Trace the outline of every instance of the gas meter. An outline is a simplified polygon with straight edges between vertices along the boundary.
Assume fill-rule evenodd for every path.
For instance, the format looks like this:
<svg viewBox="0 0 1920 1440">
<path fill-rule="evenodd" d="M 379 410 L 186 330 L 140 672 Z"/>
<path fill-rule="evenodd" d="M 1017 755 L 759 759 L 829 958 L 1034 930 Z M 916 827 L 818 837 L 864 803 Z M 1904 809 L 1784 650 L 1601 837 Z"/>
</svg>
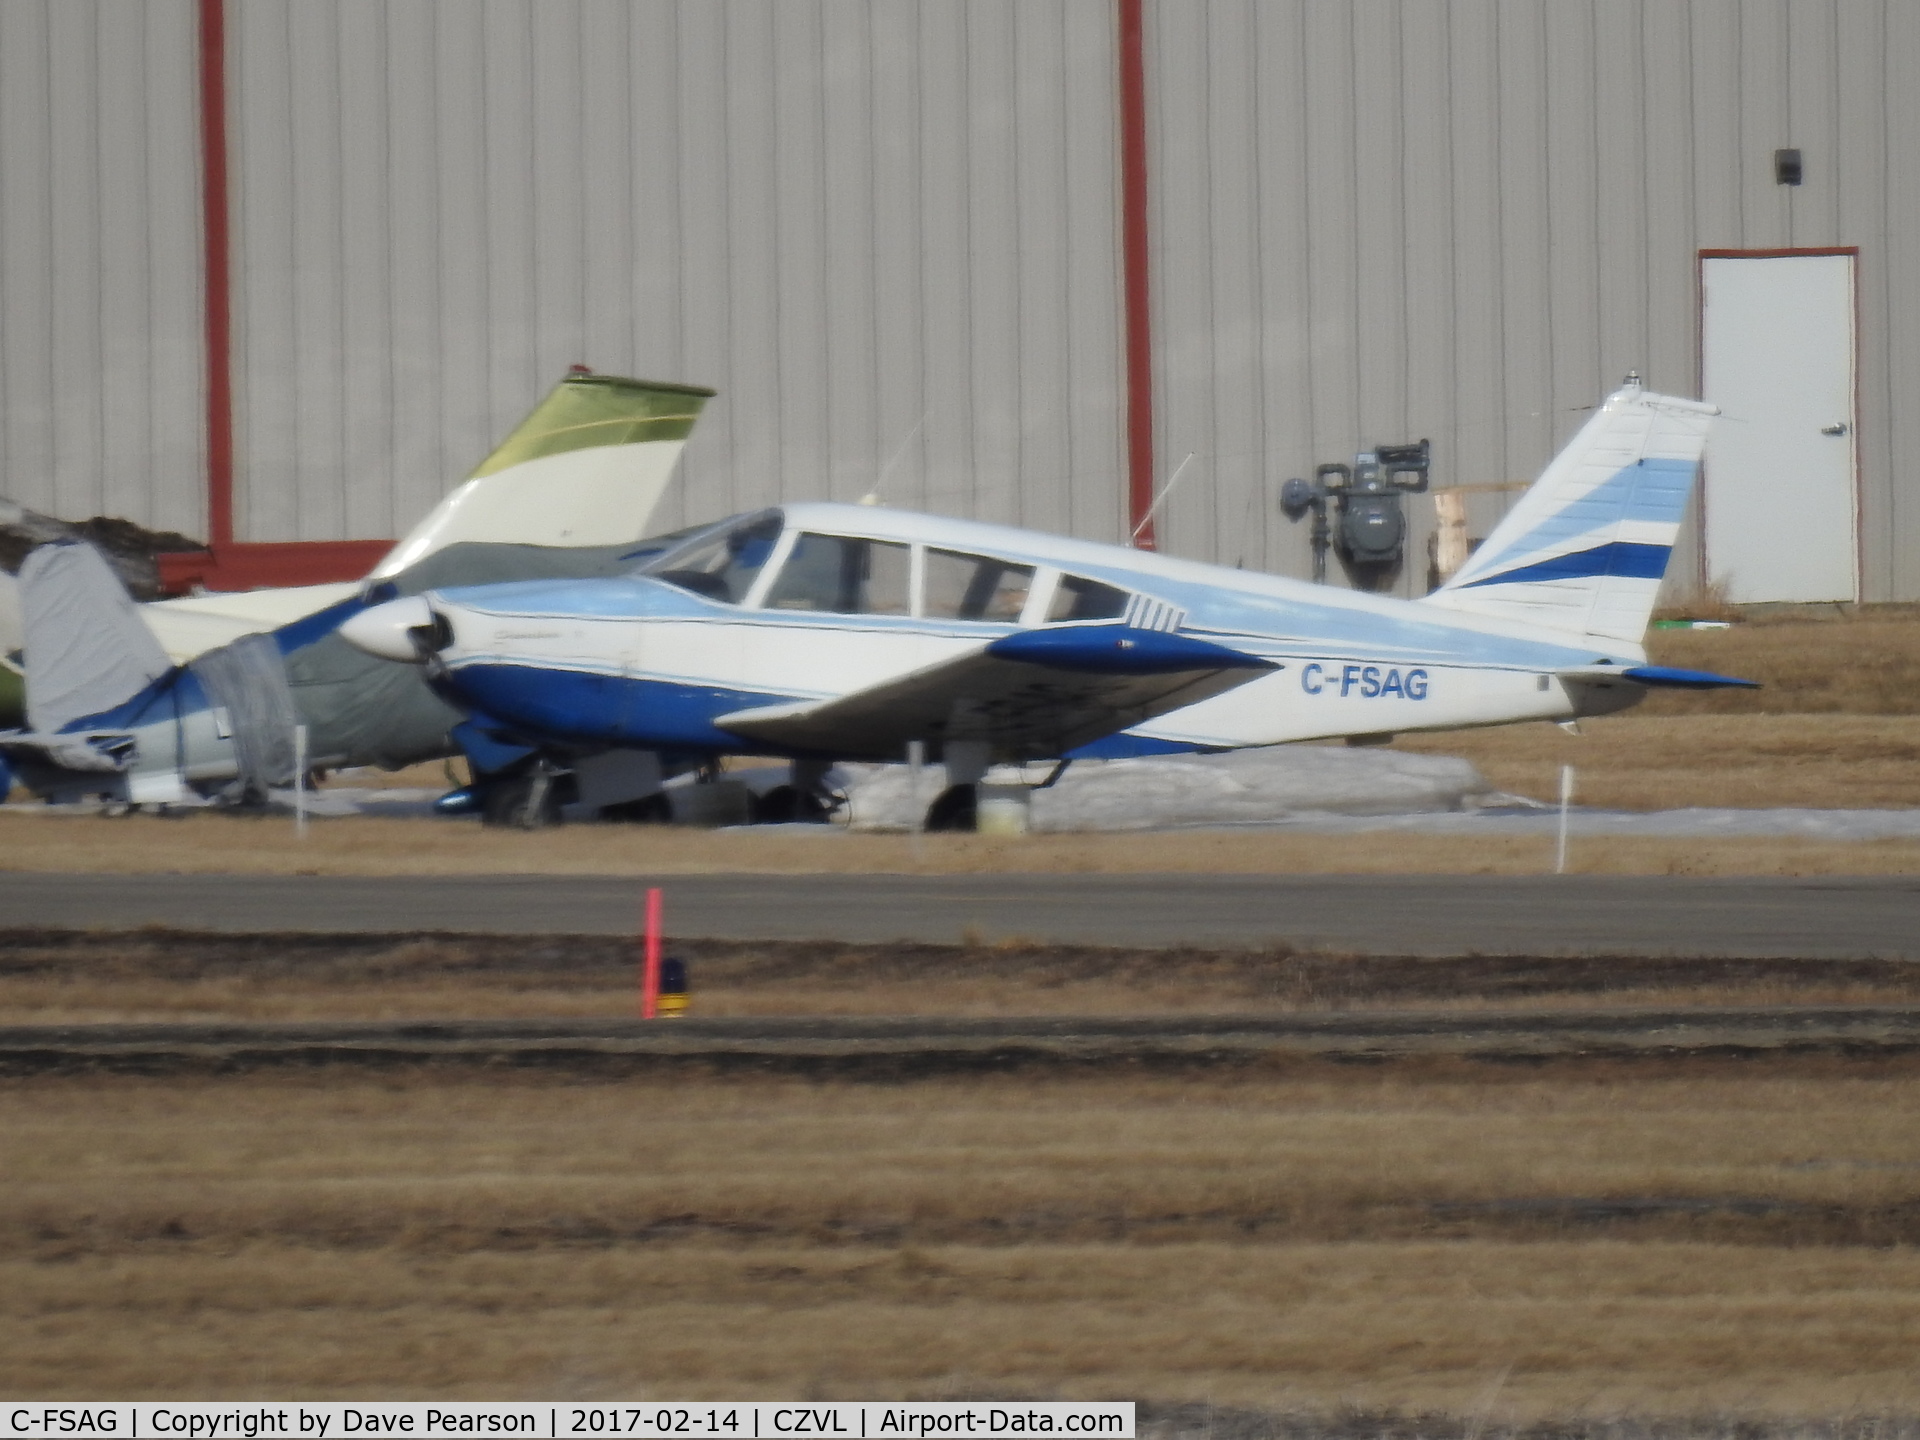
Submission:
<svg viewBox="0 0 1920 1440">
<path fill-rule="evenodd" d="M 1280 504 L 1289 518 L 1298 521 L 1311 510 L 1312 517 L 1313 581 L 1324 584 L 1326 550 L 1334 549 L 1355 588 L 1366 590 L 1384 589 L 1397 575 L 1405 553 L 1406 523 L 1401 496 L 1427 489 L 1430 464 L 1430 442 L 1424 439 L 1416 443 L 1380 446 L 1357 454 L 1352 465 L 1336 463 L 1318 465 L 1312 482 L 1292 478 L 1283 485 Z M 1329 524 L 1329 501 L 1334 513 Z"/>
</svg>

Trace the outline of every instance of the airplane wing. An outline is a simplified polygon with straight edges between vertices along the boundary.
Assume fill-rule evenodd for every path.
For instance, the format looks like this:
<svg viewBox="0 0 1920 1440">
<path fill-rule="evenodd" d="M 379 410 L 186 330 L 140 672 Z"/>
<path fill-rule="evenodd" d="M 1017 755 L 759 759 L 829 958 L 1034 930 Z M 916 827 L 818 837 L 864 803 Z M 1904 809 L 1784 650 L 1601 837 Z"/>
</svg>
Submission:
<svg viewBox="0 0 1920 1440">
<path fill-rule="evenodd" d="M 989 742 L 997 754 L 1020 758 L 1054 758 L 1086 743 L 1216 695 L 1279 668 L 1270 661 L 1191 637 L 1117 624 L 1015 632 L 955 658 L 847 696 L 733 712 L 714 721 L 719 728 L 760 742 L 844 758 L 898 759 L 908 741 L 979 740 Z"/>
</svg>

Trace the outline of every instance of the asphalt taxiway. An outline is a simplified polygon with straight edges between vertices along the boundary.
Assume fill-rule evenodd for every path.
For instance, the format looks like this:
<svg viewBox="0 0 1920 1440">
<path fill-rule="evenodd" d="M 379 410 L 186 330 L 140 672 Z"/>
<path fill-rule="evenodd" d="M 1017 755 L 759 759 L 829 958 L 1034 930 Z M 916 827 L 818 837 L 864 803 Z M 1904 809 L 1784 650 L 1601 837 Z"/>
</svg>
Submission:
<svg viewBox="0 0 1920 1440">
<path fill-rule="evenodd" d="M 632 934 L 647 884 L 664 887 L 668 934 L 689 939 L 963 942 L 1009 940 L 1100 946 L 1288 947 L 1346 953 L 1421 956 L 1516 954 L 1920 959 L 1920 877 L 1721 878 L 1590 876 L 855 875 L 733 875 L 602 877 L 503 875 L 396 877 L 66 874 L 0 871 L 0 926 L 121 929 L 146 925 L 244 932 L 445 932 L 507 934 Z"/>
</svg>

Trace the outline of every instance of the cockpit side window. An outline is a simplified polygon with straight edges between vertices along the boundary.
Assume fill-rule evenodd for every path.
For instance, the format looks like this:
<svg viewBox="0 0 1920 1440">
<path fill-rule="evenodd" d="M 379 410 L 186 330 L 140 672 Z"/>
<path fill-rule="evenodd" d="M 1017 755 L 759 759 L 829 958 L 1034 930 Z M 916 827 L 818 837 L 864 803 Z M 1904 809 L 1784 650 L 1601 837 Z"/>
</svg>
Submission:
<svg viewBox="0 0 1920 1440">
<path fill-rule="evenodd" d="M 851 537 L 804 533 L 798 535 L 764 602 L 769 609 L 847 614 L 906 615 L 910 613 L 911 547 L 906 544 Z"/>
<path fill-rule="evenodd" d="M 928 548 L 925 560 L 925 615 L 929 617 L 1014 623 L 1020 619 L 1034 576 L 1034 568 L 985 556 Z"/>
<path fill-rule="evenodd" d="M 639 572 L 723 603 L 740 604 L 771 555 L 783 525 L 779 511 L 762 511 L 721 525 L 668 550 L 640 568 Z"/>
<path fill-rule="evenodd" d="M 1059 579 L 1045 615 L 1045 623 L 1115 619 L 1125 616 L 1131 597 L 1127 592 L 1091 579 L 1063 574 Z"/>
<path fill-rule="evenodd" d="M 645 537 L 618 558 L 632 564 L 634 573 L 644 573 L 647 567 L 666 554 L 684 545 L 692 538 L 704 535 L 717 529 L 713 521 L 684 528 L 663 535 Z"/>
</svg>

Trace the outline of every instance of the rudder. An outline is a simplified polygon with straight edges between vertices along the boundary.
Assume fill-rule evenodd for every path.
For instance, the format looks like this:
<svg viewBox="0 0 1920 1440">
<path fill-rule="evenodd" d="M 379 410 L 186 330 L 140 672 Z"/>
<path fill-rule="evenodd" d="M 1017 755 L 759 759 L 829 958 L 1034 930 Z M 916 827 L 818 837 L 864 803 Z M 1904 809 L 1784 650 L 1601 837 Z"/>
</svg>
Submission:
<svg viewBox="0 0 1920 1440">
<path fill-rule="evenodd" d="M 1644 635 L 1698 470 L 1715 407 L 1698 402 L 1654 394 L 1632 382 L 1611 395 L 1457 574 L 1425 600 L 1440 607 L 1636 645 Z"/>
<path fill-rule="evenodd" d="M 32 730 L 53 733 L 74 721 L 114 709 L 174 668 L 113 571 L 90 544 L 72 541 L 40 546 L 27 556 L 18 575 L 23 618 L 27 721 Z"/>
</svg>

